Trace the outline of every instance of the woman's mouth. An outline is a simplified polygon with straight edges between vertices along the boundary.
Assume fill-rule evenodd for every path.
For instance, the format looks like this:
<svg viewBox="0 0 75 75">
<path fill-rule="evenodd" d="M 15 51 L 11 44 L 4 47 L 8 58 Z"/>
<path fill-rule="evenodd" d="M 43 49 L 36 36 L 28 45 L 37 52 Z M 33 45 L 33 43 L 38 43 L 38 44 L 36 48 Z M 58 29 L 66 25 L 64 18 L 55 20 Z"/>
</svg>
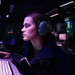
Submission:
<svg viewBox="0 0 75 75">
<path fill-rule="evenodd" d="M 23 38 L 25 35 L 27 34 L 23 34 Z"/>
</svg>

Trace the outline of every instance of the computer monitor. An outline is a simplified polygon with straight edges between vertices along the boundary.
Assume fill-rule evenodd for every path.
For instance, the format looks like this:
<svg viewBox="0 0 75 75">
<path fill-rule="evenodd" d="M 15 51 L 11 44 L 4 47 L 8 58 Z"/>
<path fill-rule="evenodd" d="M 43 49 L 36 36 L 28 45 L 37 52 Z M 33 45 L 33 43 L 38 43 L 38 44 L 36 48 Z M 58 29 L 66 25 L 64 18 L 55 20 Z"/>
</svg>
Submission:
<svg viewBox="0 0 75 75">
<path fill-rule="evenodd" d="M 67 39 L 67 33 L 59 33 L 58 37 L 59 39 L 59 41 L 63 42 L 61 41 L 66 41 Z"/>
</svg>

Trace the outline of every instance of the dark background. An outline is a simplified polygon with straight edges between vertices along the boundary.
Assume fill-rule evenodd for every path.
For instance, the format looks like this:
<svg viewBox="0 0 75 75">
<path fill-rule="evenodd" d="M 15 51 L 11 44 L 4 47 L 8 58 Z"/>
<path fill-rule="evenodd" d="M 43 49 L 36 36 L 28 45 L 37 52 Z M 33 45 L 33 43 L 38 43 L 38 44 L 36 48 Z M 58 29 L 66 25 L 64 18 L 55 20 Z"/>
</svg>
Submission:
<svg viewBox="0 0 75 75">
<path fill-rule="evenodd" d="M 35 11 L 46 14 L 50 16 L 53 14 L 58 13 L 60 14 L 56 17 L 50 19 L 55 22 L 60 21 L 64 18 L 67 17 L 73 16 L 75 12 L 75 2 L 67 6 L 60 8 L 59 6 L 63 4 L 72 1 L 70 0 L 1 0 L 0 9 L 0 13 L 1 17 L 0 21 L 2 22 L 6 22 L 4 21 L 9 22 L 15 23 L 19 24 L 17 23 L 22 23 L 24 16 L 28 13 L 32 11 Z M 14 7 L 12 11 L 10 13 L 10 6 L 13 5 L 14 5 Z M 6 15 L 9 14 L 10 15 L 8 19 L 6 19 Z"/>
</svg>

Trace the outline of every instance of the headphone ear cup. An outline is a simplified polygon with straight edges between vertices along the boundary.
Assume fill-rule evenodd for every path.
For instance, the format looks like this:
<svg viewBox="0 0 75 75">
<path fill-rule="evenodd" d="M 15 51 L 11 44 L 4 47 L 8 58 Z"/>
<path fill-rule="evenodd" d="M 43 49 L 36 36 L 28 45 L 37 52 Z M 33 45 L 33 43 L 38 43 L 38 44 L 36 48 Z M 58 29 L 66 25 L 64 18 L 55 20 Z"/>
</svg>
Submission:
<svg viewBox="0 0 75 75">
<path fill-rule="evenodd" d="M 46 35 L 49 31 L 49 24 L 45 21 L 41 21 L 38 26 L 38 30 L 37 28 L 38 32 L 38 33 L 41 37 L 42 36 Z"/>
</svg>

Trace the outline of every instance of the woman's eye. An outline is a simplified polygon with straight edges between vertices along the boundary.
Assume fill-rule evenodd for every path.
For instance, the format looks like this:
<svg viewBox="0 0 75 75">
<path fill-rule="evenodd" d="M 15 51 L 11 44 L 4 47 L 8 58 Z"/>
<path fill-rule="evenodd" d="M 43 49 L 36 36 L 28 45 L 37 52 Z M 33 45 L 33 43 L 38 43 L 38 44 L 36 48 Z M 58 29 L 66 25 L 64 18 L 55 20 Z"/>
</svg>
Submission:
<svg viewBox="0 0 75 75">
<path fill-rule="evenodd" d="M 26 24 L 24 25 L 25 27 L 26 28 L 30 27 L 30 24 Z"/>
</svg>

